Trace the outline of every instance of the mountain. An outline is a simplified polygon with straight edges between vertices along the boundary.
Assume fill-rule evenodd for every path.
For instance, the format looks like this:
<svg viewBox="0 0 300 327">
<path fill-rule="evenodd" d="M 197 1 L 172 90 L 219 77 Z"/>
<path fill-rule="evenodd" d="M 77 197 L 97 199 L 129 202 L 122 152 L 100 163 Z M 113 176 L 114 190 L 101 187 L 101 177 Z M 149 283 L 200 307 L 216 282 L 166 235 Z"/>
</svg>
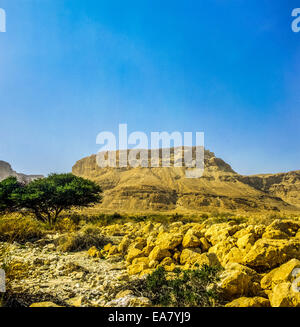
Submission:
<svg viewBox="0 0 300 327">
<path fill-rule="evenodd" d="M 1 161 L 0 159 L 0 181 L 1 181 L 11 176 L 17 177 L 17 179 L 21 182 L 27 183 L 35 179 L 39 178 L 43 178 L 43 176 L 41 175 L 27 175 L 15 172 L 12 168 L 10 164 L 4 161 Z"/>
<path fill-rule="evenodd" d="M 149 210 L 153 211 L 166 210 L 199 210 L 208 211 L 216 208 L 229 210 L 262 211 L 260 210 L 293 211 L 300 210 L 300 171 L 270 175 L 243 176 L 235 172 L 230 165 L 215 156 L 212 152 L 205 150 L 205 168 L 204 175 L 200 178 L 185 178 L 186 167 L 150 168 L 133 168 L 129 167 L 123 168 L 101 168 L 96 164 L 96 154 L 80 160 L 73 166 L 72 172 L 76 175 L 90 179 L 101 185 L 104 191 L 104 196 L 101 208 L 110 210 L 139 211 Z M 171 162 L 174 162 L 174 150 L 172 147 L 170 156 Z"/>
</svg>

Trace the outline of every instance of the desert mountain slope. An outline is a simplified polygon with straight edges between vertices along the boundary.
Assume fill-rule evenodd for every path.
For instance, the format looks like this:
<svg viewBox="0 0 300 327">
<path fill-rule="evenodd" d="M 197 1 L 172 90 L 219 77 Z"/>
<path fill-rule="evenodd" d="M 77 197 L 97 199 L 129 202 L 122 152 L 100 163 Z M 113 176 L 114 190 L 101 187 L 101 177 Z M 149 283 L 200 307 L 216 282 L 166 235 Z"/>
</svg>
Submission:
<svg viewBox="0 0 300 327">
<path fill-rule="evenodd" d="M 226 163 L 221 159 L 217 158 L 212 152 L 205 150 L 205 172 L 201 178 L 185 178 L 186 167 L 152 168 L 133 168 L 129 167 L 123 168 L 100 168 L 97 164 L 95 155 L 79 160 L 73 167 L 72 172 L 76 175 L 91 179 L 100 184 L 104 191 L 104 198 L 101 207 L 106 209 L 131 211 L 138 210 L 196 210 L 200 209 L 207 210 L 214 208 L 252 210 L 300 210 L 300 172 L 293 172 L 285 174 L 270 175 L 242 176 L 238 174 Z M 174 150 L 171 148 L 171 163 L 174 158 Z"/>
<path fill-rule="evenodd" d="M 27 183 L 35 179 L 44 177 L 41 175 L 27 175 L 15 172 L 12 168 L 10 164 L 4 161 L 1 161 L 0 159 L 0 181 L 1 181 L 11 176 L 17 177 L 17 179 L 21 182 Z"/>
</svg>

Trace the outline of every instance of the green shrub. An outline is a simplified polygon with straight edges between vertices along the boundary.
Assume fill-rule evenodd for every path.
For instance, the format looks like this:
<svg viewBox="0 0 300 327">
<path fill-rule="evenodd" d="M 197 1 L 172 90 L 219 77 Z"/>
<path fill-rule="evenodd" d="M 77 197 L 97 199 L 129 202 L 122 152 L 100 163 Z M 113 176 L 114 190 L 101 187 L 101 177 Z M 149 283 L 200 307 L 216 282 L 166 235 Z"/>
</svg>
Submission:
<svg viewBox="0 0 300 327">
<path fill-rule="evenodd" d="M 172 275 L 168 274 L 162 266 L 158 268 L 143 281 L 143 285 L 139 286 L 145 297 L 149 297 L 154 305 L 183 307 L 196 306 L 206 307 L 211 306 L 216 306 L 218 302 L 218 295 L 214 287 L 215 283 L 219 280 L 219 268 L 203 265 L 202 267 L 194 270 L 184 270 L 176 269 Z"/>
</svg>

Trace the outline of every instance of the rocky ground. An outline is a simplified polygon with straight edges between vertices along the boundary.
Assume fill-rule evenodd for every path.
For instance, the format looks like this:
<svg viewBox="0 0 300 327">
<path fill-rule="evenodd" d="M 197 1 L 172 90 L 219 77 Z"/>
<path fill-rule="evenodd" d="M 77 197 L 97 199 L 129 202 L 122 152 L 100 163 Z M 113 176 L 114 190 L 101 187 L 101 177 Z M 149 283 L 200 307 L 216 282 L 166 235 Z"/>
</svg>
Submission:
<svg viewBox="0 0 300 327">
<path fill-rule="evenodd" d="M 28 306 L 36 302 L 51 301 L 57 305 L 84 306 L 151 306 L 150 300 L 129 290 L 128 286 L 133 279 L 143 278 L 162 265 L 171 275 L 175 268 L 194 269 L 204 264 L 221 267 L 220 280 L 216 286 L 219 293 L 225 301 L 223 305 L 239 307 L 264 306 L 262 307 L 300 306 L 300 222 L 291 220 L 275 220 L 269 226 L 241 224 L 234 221 L 212 224 L 209 220 L 203 223 L 187 223 L 177 222 L 169 224 L 153 223 L 148 222 L 119 224 L 102 227 L 101 233 L 111 238 L 112 242 L 101 249 L 93 247 L 86 251 L 70 253 L 58 251 L 55 240 L 60 235 L 49 235 L 36 243 L 26 243 L 24 247 L 16 243 L 9 245 L 1 242 L 1 248 L 8 247 L 7 251 L 10 262 L 26 267 L 26 275 L 12 281 L 10 286 L 14 297 L 20 304 Z"/>
</svg>

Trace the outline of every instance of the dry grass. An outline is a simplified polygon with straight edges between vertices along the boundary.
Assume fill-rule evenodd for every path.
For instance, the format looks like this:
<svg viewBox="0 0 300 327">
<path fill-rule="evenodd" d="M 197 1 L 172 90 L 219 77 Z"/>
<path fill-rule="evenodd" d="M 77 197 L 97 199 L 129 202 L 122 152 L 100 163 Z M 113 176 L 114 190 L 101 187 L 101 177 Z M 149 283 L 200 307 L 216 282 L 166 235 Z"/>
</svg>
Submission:
<svg viewBox="0 0 300 327">
<path fill-rule="evenodd" d="M 19 243 L 23 243 L 35 241 L 43 237 L 45 231 L 43 226 L 37 221 L 30 217 L 25 217 L 21 215 L 11 215 L 5 216 L 0 217 L 0 242 L 13 242 L 15 241 Z"/>
<path fill-rule="evenodd" d="M 96 248 L 100 249 L 111 241 L 106 237 L 101 234 L 101 230 L 99 228 L 92 225 L 88 225 L 83 227 L 80 231 L 63 235 L 56 241 L 59 250 L 63 252 L 73 252 L 87 250 L 93 246 L 98 247 Z"/>
</svg>

